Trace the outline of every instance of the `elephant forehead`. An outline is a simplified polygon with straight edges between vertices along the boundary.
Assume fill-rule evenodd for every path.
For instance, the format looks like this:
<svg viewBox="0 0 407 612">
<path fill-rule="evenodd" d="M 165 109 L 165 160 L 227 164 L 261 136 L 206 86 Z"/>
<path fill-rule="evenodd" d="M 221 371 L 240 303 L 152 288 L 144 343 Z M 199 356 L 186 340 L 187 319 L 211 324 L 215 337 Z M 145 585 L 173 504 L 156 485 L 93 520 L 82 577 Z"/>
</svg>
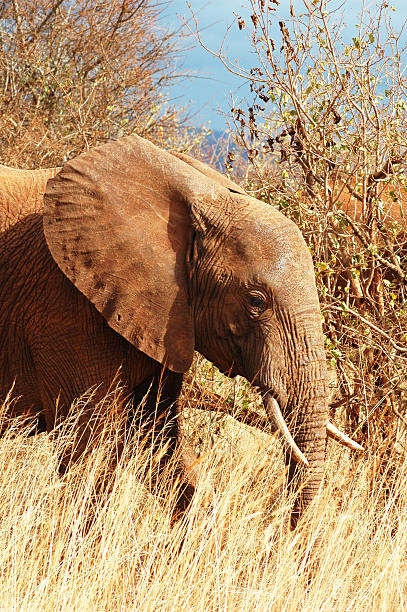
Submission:
<svg viewBox="0 0 407 612">
<path fill-rule="evenodd" d="M 225 243 L 223 266 L 228 270 L 235 281 L 249 288 L 261 287 L 272 292 L 280 304 L 289 309 L 295 309 L 309 307 L 315 308 L 318 302 L 312 258 L 304 240 L 297 227 L 286 218 L 284 223 L 272 226 L 268 223 L 258 221 L 242 231 L 233 233 Z"/>
<path fill-rule="evenodd" d="M 225 255 L 228 263 L 233 266 L 234 262 L 239 262 L 243 269 L 254 276 L 267 277 L 275 280 L 277 276 L 284 277 L 288 275 L 302 275 L 313 271 L 312 259 L 306 244 L 298 228 L 289 220 L 280 214 L 275 218 L 269 214 L 255 218 L 251 215 L 246 217 L 241 223 L 234 227 L 229 237 L 225 242 Z"/>
</svg>

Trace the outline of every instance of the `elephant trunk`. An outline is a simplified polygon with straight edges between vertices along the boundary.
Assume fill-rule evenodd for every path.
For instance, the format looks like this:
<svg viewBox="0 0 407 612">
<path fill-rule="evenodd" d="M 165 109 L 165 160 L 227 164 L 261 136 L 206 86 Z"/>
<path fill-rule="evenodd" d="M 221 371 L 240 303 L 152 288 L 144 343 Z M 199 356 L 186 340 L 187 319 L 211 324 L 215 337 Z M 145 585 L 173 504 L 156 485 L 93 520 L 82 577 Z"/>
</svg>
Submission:
<svg viewBox="0 0 407 612">
<path fill-rule="evenodd" d="M 286 411 L 291 417 L 288 429 L 291 440 L 282 433 L 282 429 L 276 423 L 273 411 L 273 402 L 276 403 L 269 392 L 264 395 L 264 406 L 275 429 L 279 431 L 285 449 L 285 462 L 289 469 L 289 484 L 290 488 L 294 486 L 299 492 L 296 498 L 292 514 L 291 522 L 294 527 L 302 513 L 310 504 L 321 484 L 326 450 L 328 410 L 328 403 L 325 374 L 325 363 L 313 363 L 309 366 L 310 374 L 307 378 L 302 366 L 298 376 L 302 389 L 290 396 Z M 308 377 L 308 383 L 305 382 Z"/>
<path fill-rule="evenodd" d="M 294 438 L 298 446 L 307 458 L 309 464 L 308 468 L 301 468 L 294 460 L 290 453 L 286 453 L 285 461 L 289 468 L 289 486 L 294 485 L 300 491 L 296 498 L 291 518 L 291 522 L 294 527 L 302 513 L 310 504 L 318 491 L 322 481 L 326 450 L 327 432 L 326 427 L 328 412 L 327 402 L 314 402 L 311 406 L 302 404 L 301 409 L 306 416 L 296 428 Z"/>
</svg>

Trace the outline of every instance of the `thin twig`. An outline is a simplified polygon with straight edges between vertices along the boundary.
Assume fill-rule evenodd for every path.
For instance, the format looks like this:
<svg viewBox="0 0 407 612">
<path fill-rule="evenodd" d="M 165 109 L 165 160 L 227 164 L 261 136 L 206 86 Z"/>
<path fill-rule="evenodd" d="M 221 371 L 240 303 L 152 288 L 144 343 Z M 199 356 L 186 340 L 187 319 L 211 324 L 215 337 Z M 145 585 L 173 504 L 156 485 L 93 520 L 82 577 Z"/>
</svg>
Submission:
<svg viewBox="0 0 407 612">
<path fill-rule="evenodd" d="M 400 352 L 407 352 L 407 347 L 403 347 L 399 345 L 383 330 L 377 326 L 361 315 L 356 311 L 348 307 L 345 309 L 342 308 L 333 304 L 328 304 L 325 308 L 330 309 L 343 313 L 349 313 L 356 317 L 388 340 L 394 348 Z"/>
</svg>

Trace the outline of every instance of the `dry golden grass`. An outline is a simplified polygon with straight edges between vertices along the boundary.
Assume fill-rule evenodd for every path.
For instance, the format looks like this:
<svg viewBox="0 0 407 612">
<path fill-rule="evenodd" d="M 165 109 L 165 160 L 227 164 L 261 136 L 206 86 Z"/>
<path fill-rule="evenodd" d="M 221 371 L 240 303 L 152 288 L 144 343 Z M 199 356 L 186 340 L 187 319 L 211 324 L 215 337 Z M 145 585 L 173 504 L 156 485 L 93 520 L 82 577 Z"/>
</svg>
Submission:
<svg viewBox="0 0 407 612">
<path fill-rule="evenodd" d="M 0 610 L 46 611 L 51 610 L 193 610 L 248 610 L 400 610 L 406 607 L 407 491 L 407 464 L 393 451 L 387 468 L 377 465 L 376 457 L 354 456 L 336 446 L 330 446 L 324 485 L 314 506 L 294 533 L 287 530 L 290 501 L 285 491 L 280 450 L 273 439 L 225 418 L 216 443 L 201 455 L 203 472 L 191 509 L 182 521 L 171 527 L 169 518 L 174 497 L 165 478 L 154 497 L 145 487 L 151 457 L 135 433 L 127 443 L 124 456 L 114 476 L 110 494 L 95 501 L 94 484 L 106 461 L 106 443 L 114 431 L 108 431 L 104 442 L 93 449 L 90 455 L 61 479 L 56 472 L 58 453 L 70 434 L 68 425 L 56 441 L 45 435 L 28 437 L 28 432 L 10 424 L 7 434 L 0 441 Z M 84 528 L 90 515 L 94 517 L 90 528 Z M 316 537 L 321 536 L 320 545 L 313 547 Z"/>
</svg>

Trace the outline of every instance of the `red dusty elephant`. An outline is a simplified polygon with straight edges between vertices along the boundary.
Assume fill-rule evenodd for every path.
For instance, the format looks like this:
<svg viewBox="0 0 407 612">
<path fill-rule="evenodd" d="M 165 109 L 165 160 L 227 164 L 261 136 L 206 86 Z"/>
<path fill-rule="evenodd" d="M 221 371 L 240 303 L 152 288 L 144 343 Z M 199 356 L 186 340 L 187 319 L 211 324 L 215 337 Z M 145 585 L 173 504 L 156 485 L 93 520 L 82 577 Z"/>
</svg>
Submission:
<svg viewBox="0 0 407 612">
<path fill-rule="evenodd" d="M 334 430 L 329 423 L 325 359 L 319 306 L 311 255 L 296 225 L 272 207 L 247 195 L 240 187 L 191 157 L 168 153 L 136 135 L 97 147 L 66 163 L 58 173 L 50 169 L 42 213 L 37 206 L 44 189 L 44 171 L 23 172 L 19 181 L 7 181 L 7 169 L 2 171 L 2 207 L 8 210 L 11 221 L 0 236 L 0 396 L 5 397 L 12 386 L 17 399 L 12 405 L 13 414 L 36 415 L 49 432 L 66 415 L 73 400 L 92 387 L 98 388 L 95 400 L 104 395 L 118 373 L 124 392 L 133 397 L 134 411 L 150 388 L 143 415 L 159 411 L 173 418 L 166 430 L 169 457 L 181 440 L 177 417 L 177 402 L 183 378 L 196 349 L 228 375 L 242 375 L 260 389 L 268 416 L 283 441 L 290 478 L 301 484 L 293 518 L 310 503 L 322 480 L 327 434 Z M 106 416 L 89 408 L 78 424 L 78 442 L 61 461 L 63 465 L 81 454 L 88 438 L 100 429 Z M 185 470 L 184 488 L 178 503 L 185 508 L 193 492 L 193 471 Z M 182 469 L 193 460 L 192 449 L 183 443 Z M 21 200 L 18 214 L 11 217 L 7 198 Z M 290 420 L 291 433 L 285 423 Z"/>
</svg>

